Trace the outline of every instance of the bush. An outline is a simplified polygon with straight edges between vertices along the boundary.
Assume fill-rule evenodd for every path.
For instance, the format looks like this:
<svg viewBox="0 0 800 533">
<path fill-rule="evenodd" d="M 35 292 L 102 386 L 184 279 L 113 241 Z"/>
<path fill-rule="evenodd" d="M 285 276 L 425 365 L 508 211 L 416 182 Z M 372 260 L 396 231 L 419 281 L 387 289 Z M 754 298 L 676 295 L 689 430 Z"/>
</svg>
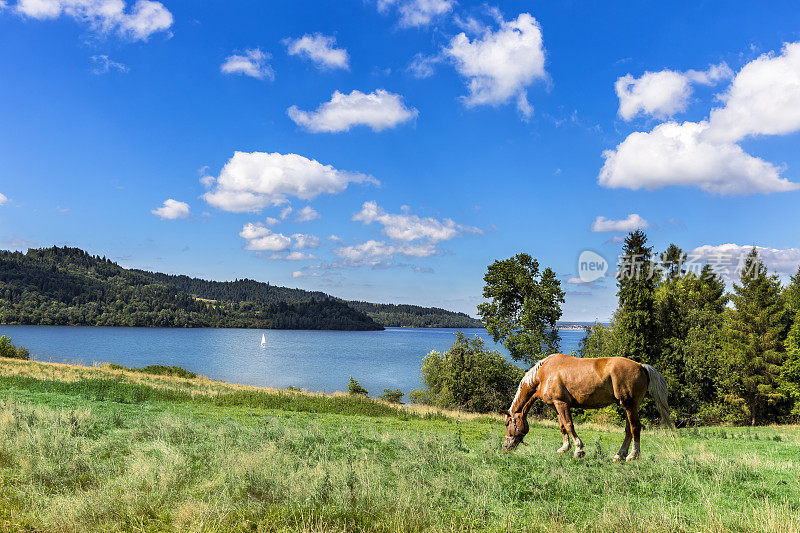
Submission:
<svg viewBox="0 0 800 533">
<path fill-rule="evenodd" d="M 28 360 L 30 359 L 30 353 L 25 347 L 16 347 L 7 336 L 0 336 L 0 357 Z"/>
<path fill-rule="evenodd" d="M 384 393 L 379 398 L 390 403 L 398 404 L 402 403 L 402 398 L 404 394 L 400 389 L 390 389 L 386 388 L 388 389 L 384 389 Z"/>
<path fill-rule="evenodd" d="M 349 394 L 354 395 L 360 395 L 367 396 L 368 392 L 365 388 L 360 385 L 360 383 L 351 376 L 350 376 L 349 380 L 348 389 Z"/>
<path fill-rule="evenodd" d="M 422 370 L 423 379 L 427 387 L 426 391 L 414 391 L 410 396 L 413 402 L 425 403 L 444 408 L 456 408 L 476 412 L 489 412 L 501 409 L 507 409 L 513 399 L 517 386 L 526 371 L 510 363 L 496 351 L 487 351 L 481 338 L 467 339 L 462 332 L 458 332 L 456 341 L 450 349 L 443 354 L 433 351 L 427 355 L 423 361 Z"/>
</svg>

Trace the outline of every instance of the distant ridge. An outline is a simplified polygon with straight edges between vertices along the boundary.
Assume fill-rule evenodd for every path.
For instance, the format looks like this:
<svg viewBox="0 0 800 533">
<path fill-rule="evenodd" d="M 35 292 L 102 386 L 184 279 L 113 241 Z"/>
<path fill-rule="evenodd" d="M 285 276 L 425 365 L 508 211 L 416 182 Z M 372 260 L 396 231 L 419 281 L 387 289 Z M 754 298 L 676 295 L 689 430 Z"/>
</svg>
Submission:
<svg viewBox="0 0 800 533">
<path fill-rule="evenodd" d="M 104 257 L 96 256 L 78 248 L 53 247 L 41 249 L 30 249 L 27 253 L 0 251 L 0 324 L 83 325 L 161 327 L 235 327 L 277 329 L 377 330 L 395 326 L 468 328 L 481 326 L 480 322 L 463 313 L 411 305 L 378 304 L 345 301 L 322 292 L 288 288 L 248 279 L 229 281 L 213 281 L 135 269 L 126 269 Z"/>
</svg>

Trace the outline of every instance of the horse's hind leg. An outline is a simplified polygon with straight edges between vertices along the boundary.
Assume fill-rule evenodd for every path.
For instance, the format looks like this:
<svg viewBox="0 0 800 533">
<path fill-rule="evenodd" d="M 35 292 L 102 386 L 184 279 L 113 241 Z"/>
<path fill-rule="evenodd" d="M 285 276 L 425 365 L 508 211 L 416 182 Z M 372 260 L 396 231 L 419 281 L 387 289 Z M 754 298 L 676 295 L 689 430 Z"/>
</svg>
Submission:
<svg viewBox="0 0 800 533">
<path fill-rule="evenodd" d="M 632 438 L 632 433 L 630 423 L 626 415 L 625 426 L 625 437 L 621 447 L 613 459 L 615 462 L 624 460 L 628 452 L 629 448 Z"/>
<path fill-rule="evenodd" d="M 583 444 L 580 438 L 577 436 L 572 419 L 569 406 L 563 402 L 555 402 L 556 409 L 563 420 L 564 427 L 568 433 L 572 436 L 575 447 L 574 458 L 582 458 L 585 454 L 583 448 Z"/>
<path fill-rule="evenodd" d="M 562 454 L 567 453 L 571 447 L 569 438 L 567 430 L 565 426 L 564 420 L 560 412 L 558 412 L 558 419 L 561 432 L 562 433 L 563 443 L 562 447 L 557 450 L 557 453 Z"/>
<path fill-rule="evenodd" d="M 626 412 L 630 429 L 633 435 L 633 449 L 627 456 L 625 460 L 629 462 L 640 458 L 640 440 L 641 424 L 638 413 L 638 406 L 630 409 L 626 408 Z"/>
</svg>

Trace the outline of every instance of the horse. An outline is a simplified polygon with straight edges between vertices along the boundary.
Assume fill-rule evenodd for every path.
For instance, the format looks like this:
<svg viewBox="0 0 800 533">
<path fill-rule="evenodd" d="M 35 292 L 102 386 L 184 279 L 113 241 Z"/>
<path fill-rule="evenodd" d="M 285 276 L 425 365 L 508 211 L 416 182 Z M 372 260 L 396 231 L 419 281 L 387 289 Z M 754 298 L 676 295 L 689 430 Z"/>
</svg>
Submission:
<svg viewBox="0 0 800 533">
<path fill-rule="evenodd" d="M 520 382 L 510 409 L 504 412 L 506 432 L 504 447 L 509 452 L 522 443 L 529 429 L 527 415 L 535 399 L 539 399 L 556 409 L 564 443 L 557 451 L 562 454 L 567 453 L 570 449 L 569 435 L 571 435 L 575 446 L 574 458 L 579 458 L 585 455 L 583 443 L 576 433 L 572 420 L 570 409 L 574 407 L 594 409 L 617 403 L 626 410 L 625 438 L 613 461 L 632 461 L 639 458 L 641 425 L 637 409 L 648 391 L 654 399 L 662 420 L 674 429 L 669 413 L 666 381 L 652 366 L 621 357 L 595 358 L 578 358 L 563 354 L 552 354 L 537 362 L 524 376 Z M 628 453 L 632 439 L 634 444 L 633 450 Z"/>
</svg>

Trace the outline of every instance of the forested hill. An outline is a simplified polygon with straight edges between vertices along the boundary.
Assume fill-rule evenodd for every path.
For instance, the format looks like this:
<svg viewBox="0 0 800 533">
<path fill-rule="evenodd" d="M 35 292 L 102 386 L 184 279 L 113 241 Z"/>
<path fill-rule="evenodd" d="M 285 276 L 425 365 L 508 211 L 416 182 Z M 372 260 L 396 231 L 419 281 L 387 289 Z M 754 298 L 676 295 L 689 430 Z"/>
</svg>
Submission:
<svg viewBox="0 0 800 533">
<path fill-rule="evenodd" d="M 208 282 L 181 276 L 172 276 L 125 269 L 105 258 L 91 255 L 77 248 L 30 249 L 27 253 L 0 251 L 0 324 L 126 326 L 173 327 L 235 327 L 277 329 L 377 330 L 383 327 L 362 312 L 354 309 L 342 301 L 323 294 L 274 287 L 249 280 L 233 282 Z"/>
<path fill-rule="evenodd" d="M 366 314 L 384 326 L 389 327 L 422 327 L 445 328 L 483 328 L 481 320 L 475 319 L 464 313 L 458 313 L 438 308 L 429 308 L 413 305 L 379 304 L 356 301 L 350 301 L 350 306 Z"/>
</svg>

